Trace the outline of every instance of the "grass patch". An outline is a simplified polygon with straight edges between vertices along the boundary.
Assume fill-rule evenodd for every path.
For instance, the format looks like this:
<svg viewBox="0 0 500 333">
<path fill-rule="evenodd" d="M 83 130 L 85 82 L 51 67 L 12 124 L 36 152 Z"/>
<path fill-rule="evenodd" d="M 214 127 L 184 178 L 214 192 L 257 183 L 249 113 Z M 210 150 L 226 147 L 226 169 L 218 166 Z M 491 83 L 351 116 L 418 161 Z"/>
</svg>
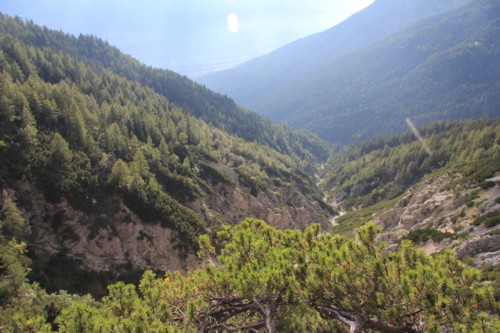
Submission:
<svg viewBox="0 0 500 333">
<path fill-rule="evenodd" d="M 375 218 L 381 213 L 393 207 L 394 207 L 395 203 L 399 200 L 401 196 L 393 199 L 387 200 L 382 201 L 371 206 L 354 211 L 347 212 L 346 214 L 340 217 L 336 220 L 338 224 L 337 226 L 333 227 L 332 232 L 335 233 L 347 233 L 351 232 L 355 229 L 371 221 Z"/>
</svg>

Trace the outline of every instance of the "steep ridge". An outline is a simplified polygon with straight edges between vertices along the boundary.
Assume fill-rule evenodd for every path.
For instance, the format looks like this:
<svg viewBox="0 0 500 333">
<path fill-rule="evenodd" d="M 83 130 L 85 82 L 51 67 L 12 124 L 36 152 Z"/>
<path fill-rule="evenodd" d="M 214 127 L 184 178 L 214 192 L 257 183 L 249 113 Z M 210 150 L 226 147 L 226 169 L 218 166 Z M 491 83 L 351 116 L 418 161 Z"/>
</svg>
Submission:
<svg viewBox="0 0 500 333">
<path fill-rule="evenodd" d="M 313 222 L 321 222 L 326 227 L 330 212 L 313 178 L 303 171 L 313 168 L 313 162 L 318 156 L 308 152 L 308 136 L 267 122 L 249 122 L 252 135 L 262 135 L 272 125 L 278 132 L 267 133 L 283 151 L 300 147 L 296 154 L 286 155 L 257 140 L 248 141 L 217 128 L 171 102 L 152 88 L 115 72 L 113 66 L 107 67 L 89 57 L 84 61 L 60 49 L 26 44 L 8 29 L 0 31 L 0 184 L 4 200 L 13 200 L 29 222 L 30 230 L 26 238 L 35 261 L 33 274 L 49 290 L 60 288 L 60 277 L 72 273 L 68 290 L 81 292 L 100 286 L 85 286 L 87 271 L 98 271 L 105 278 L 127 275 L 148 268 L 167 270 L 184 270 L 198 264 L 195 255 L 198 235 L 212 232 L 224 225 L 235 224 L 249 216 L 266 219 L 277 227 L 303 229 Z M 2 16 L 2 24 L 16 23 L 9 29 L 24 36 L 34 31 L 42 32 L 39 38 L 77 45 L 77 39 L 54 32 Z M 117 57 L 114 61 L 125 70 L 130 68 Z M 196 88 L 185 98 L 195 100 Z M 94 37 L 84 40 L 106 45 Z M 102 49 L 98 48 L 80 52 L 92 54 Z M 211 113 L 219 111 L 212 105 Z M 80 47 L 93 45 L 84 43 Z"/>
<path fill-rule="evenodd" d="M 500 46 L 496 37 L 500 32 L 499 15 L 500 5 L 497 1 L 482 0 L 448 13 L 427 19 L 395 35 L 364 50 L 334 61 L 303 81 L 290 83 L 287 90 L 282 90 L 274 107 L 288 112 L 287 122 L 310 130 L 331 142 L 345 143 L 404 131 L 408 129 L 406 118 L 411 117 L 415 123 L 421 126 L 440 119 L 476 117 L 485 114 L 495 117 L 499 117 L 498 106 L 500 102 L 498 74 L 500 70 Z"/>
<path fill-rule="evenodd" d="M 406 118 L 410 116 L 419 127 L 440 119 L 465 118 L 486 114 L 498 118 L 499 93 L 498 82 L 500 48 L 496 37 L 500 32 L 499 18 L 500 6 L 497 1 L 481 0 L 442 14 L 424 19 L 383 40 L 345 56 L 334 59 L 311 72 L 292 80 L 284 81 L 275 86 L 272 97 L 266 97 L 266 107 L 289 125 L 307 129 L 333 143 L 349 143 L 378 136 L 407 131 Z"/>
<path fill-rule="evenodd" d="M 333 60 L 342 56 L 353 52 L 392 35 L 407 26 L 425 17 L 431 16 L 452 9 L 471 1 L 469 0 L 448 1 L 414 0 L 408 1 L 386 0 L 377 0 L 373 4 L 334 27 L 320 33 L 312 35 L 296 41 L 270 53 L 233 68 L 208 74 L 198 79 L 210 88 L 230 96 L 240 104 L 269 118 L 278 121 L 287 120 L 288 110 L 275 108 L 276 98 L 280 98 L 283 90 L 291 82 L 300 82 Z"/>
<path fill-rule="evenodd" d="M 232 99 L 214 92 L 186 77 L 172 71 L 154 68 L 144 65 L 102 40 L 94 36 L 81 35 L 77 38 L 61 31 L 54 31 L 39 26 L 32 22 L 24 22 L 18 18 L 13 19 L 0 13 L 0 27 L 2 31 L 12 34 L 26 45 L 33 46 L 37 48 L 49 48 L 57 52 L 62 52 L 85 64 L 98 74 L 108 70 L 129 80 L 138 82 L 145 87 L 149 87 L 172 103 L 210 124 L 229 133 L 249 141 L 254 141 L 267 145 L 280 152 L 306 160 L 319 161 L 327 158 L 328 149 L 321 140 L 306 132 L 295 130 L 269 121 L 252 112 L 248 112 L 236 105 Z M 52 79 L 57 80 L 58 72 Z"/>
</svg>

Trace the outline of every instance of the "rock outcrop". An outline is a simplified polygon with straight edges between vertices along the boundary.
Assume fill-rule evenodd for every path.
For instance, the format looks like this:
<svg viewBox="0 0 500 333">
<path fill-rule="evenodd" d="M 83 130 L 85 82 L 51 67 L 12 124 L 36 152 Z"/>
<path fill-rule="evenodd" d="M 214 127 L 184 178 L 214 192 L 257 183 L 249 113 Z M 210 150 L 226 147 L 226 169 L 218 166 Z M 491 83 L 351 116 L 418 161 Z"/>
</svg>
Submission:
<svg viewBox="0 0 500 333">
<path fill-rule="evenodd" d="M 118 266 L 125 266 L 140 270 L 151 268 L 157 270 L 176 270 L 185 271 L 200 264 L 197 258 L 193 247 L 185 244 L 177 232 L 164 226 L 158 221 L 145 221 L 124 203 L 120 196 L 106 198 L 106 202 L 96 202 L 96 211 L 82 211 L 72 205 L 64 198 L 56 202 L 51 202 L 39 191 L 34 182 L 25 179 L 16 183 L 9 190 L 11 197 L 22 203 L 21 208 L 32 232 L 29 241 L 32 249 L 44 257 L 62 253 L 67 257 L 78 261 L 86 271 L 111 271 Z M 223 225 L 238 223 L 246 217 L 260 218 L 277 228 L 283 229 L 288 228 L 304 229 L 312 223 L 321 223 L 325 228 L 328 224 L 328 214 L 318 201 L 300 192 L 297 185 L 271 186 L 254 194 L 238 182 L 238 175 L 231 169 L 223 170 L 234 182 L 214 184 L 214 190 L 186 205 L 204 218 L 209 232 Z"/>
<path fill-rule="evenodd" d="M 394 207 L 381 213 L 373 220 L 385 229 L 380 237 L 387 242 L 392 243 L 406 236 L 412 231 L 423 229 L 434 230 L 443 234 L 443 239 L 438 241 L 429 240 L 420 245 L 430 254 L 448 248 L 454 249 L 458 258 L 471 257 L 478 266 L 484 263 L 496 264 L 500 263 L 500 236 L 498 232 L 500 225 L 486 225 L 479 222 L 476 218 L 500 211 L 500 184 L 487 189 L 462 184 L 449 175 L 429 177 L 424 181 L 408 190 L 396 203 Z"/>
</svg>

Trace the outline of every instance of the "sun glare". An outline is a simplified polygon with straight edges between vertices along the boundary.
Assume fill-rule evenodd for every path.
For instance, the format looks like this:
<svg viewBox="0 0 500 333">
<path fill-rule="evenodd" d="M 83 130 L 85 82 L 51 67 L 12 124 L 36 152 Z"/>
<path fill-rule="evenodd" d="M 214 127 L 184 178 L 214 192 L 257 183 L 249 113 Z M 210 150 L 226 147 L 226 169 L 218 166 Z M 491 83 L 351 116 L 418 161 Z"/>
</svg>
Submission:
<svg viewBox="0 0 500 333">
<path fill-rule="evenodd" d="M 239 20 L 238 16 L 234 13 L 230 13 L 227 18 L 227 22 L 228 30 L 232 33 L 237 33 L 239 30 Z"/>
<path fill-rule="evenodd" d="M 366 7 L 374 2 L 374 0 L 342 0 L 356 10 L 360 10 Z"/>
</svg>

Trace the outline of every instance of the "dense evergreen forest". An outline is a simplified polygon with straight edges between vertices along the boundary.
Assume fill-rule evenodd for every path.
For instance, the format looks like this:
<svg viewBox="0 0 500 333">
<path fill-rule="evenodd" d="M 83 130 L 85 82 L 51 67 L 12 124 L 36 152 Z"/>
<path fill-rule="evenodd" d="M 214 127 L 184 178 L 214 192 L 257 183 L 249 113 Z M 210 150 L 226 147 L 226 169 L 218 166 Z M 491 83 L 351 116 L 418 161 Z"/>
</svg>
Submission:
<svg viewBox="0 0 500 333">
<path fill-rule="evenodd" d="M 196 233 L 204 230 L 202 220 L 177 202 L 188 202 L 212 189 L 206 182 L 210 177 L 216 182 L 232 182 L 228 177 L 212 166 L 218 162 L 234 167 L 241 179 L 255 194 L 264 187 L 263 182 L 297 182 L 303 190 L 313 192 L 313 184 L 302 171 L 312 167 L 311 162 L 326 154 L 311 155 L 308 145 L 314 145 L 316 141 L 307 141 L 310 136 L 263 121 L 263 126 L 251 120 L 260 119 L 253 115 L 234 122 L 244 127 L 238 136 L 231 135 L 190 114 L 138 80 L 132 80 L 113 72 L 114 66 L 105 67 L 106 59 L 113 59 L 116 50 L 96 38 L 86 37 L 76 38 L 47 30 L 19 20 L 2 17 L 2 24 L 10 27 L 1 34 L 0 47 L 2 122 L 2 175 L 4 180 L 31 174 L 38 180 L 38 184 L 53 201 L 63 196 L 83 209 L 94 209 L 98 196 L 110 189 L 123 193 L 125 200 L 145 215 L 161 216 L 167 226 L 173 227 L 193 242 Z M 71 44 L 74 54 L 81 50 L 92 50 L 91 54 L 99 54 L 103 50 L 108 52 L 99 57 L 103 63 L 102 67 L 90 56 L 85 62 L 55 47 L 49 48 L 36 47 L 25 44 L 17 35 L 30 36 L 37 41 L 57 40 L 57 45 Z M 124 62 L 118 57 L 117 61 L 122 71 L 139 72 L 145 77 L 167 76 L 173 73 L 159 70 L 149 76 L 146 68 L 139 67 L 144 73 L 134 69 L 140 65 L 131 60 Z M 224 111 L 227 115 L 216 121 L 219 128 L 231 127 L 231 111 Z M 263 143 L 267 141 L 263 136 L 273 136 L 269 145 L 258 144 L 259 139 L 253 135 L 261 137 Z M 189 94 L 190 102 L 198 95 L 197 89 L 213 94 L 199 87 Z M 210 110 L 225 110 L 204 104 L 197 109 Z M 220 100 L 220 95 L 213 99 L 209 97 L 199 98 L 205 103 Z M 180 83 L 171 83 L 172 87 L 182 86 L 188 79 L 178 78 Z M 14 36 L 7 32 L 13 27 L 21 30 Z M 157 79 L 166 85 L 165 90 L 169 90 L 169 79 Z M 235 116 L 249 114 L 235 109 Z M 291 152 L 287 156 L 277 151 Z"/>
<path fill-rule="evenodd" d="M 205 122 L 247 141 L 254 141 L 268 146 L 280 152 L 306 160 L 319 161 L 326 159 L 328 152 L 327 148 L 320 140 L 306 132 L 297 131 L 271 122 L 255 114 L 240 108 L 228 97 L 217 94 L 185 77 L 171 71 L 156 69 L 142 64 L 133 58 L 122 53 L 114 47 L 94 36 L 81 35 L 77 38 L 62 32 L 53 31 L 30 22 L 23 22 L 20 18 L 13 19 L 0 13 L 0 29 L 8 34 L 13 35 L 24 45 L 42 49 L 49 49 L 59 56 L 69 57 L 84 64 L 95 73 L 99 74 L 107 69 L 124 78 L 150 88 L 177 106 L 182 108 Z M 43 67 L 39 73 L 43 79 L 53 83 L 66 79 L 77 79 L 66 72 L 64 67 L 58 67 L 57 65 L 67 66 L 58 59 L 59 64 L 39 64 Z M 49 56 L 48 63 L 52 62 Z M 72 72 L 78 71 L 74 68 Z"/>
<path fill-rule="evenodd" d="M 65 252 L 79 243 L 98 240 L 99 233 L 108 230 L 108 238 L 118 236 L 113 220 L 157 224 L 174 231 L 178 255 L 183 256 L 196 251 L 198 236 L 222 225 L 236 223 L 248 215 L 271 214 L 285 205 L 292 207 L 304 218 L 302 222 L 289 219 L 296 227 L 305 228 L 308 222 L 324 219 L 329 213 L 311 174 L 315 163 L 326 157 L 326 146 L 311 135 L 268 122 L 255 115 L 236 107 L 229 99 L 215 94 L 174 73 L 148 68 L 121 54 L 114 48 L 94 37 L 74 37 L 42 28 L 31 23 L 2 16 L 0 22 L 3 28 L 0 34 L 0 167 L 1 187 L 5 197 L 13 197 L 24 212 L 40 211 L 30 216 L 32 220 L 39 220 L 60 237 L 60 242 L 74 241 L 58 250 Z M 56 255 L 43 267 L 37 267 L 33 275 L 44 277 L 44 287 L 57 288 L 51 266 L 58 265 L 62 275 L 69 264 Z M 299 212 L 305 201 L 315 207 L 309 217 Z M 51 246 L 32 239 L 30 251 Z M 163 84 L 162 92 L 184 106 L 179 106 L 151 87 Z M 147 231 L 141 230 L 138 237 L 151 243 L 152 237 Z M 199 113 L 200 109 L 215 115 L 209 122 Z M 235 195 L 243 201 L 241 209 L 229 200 Z M 40 209 L 36 191 L 41 191 L 45 203 Z M 148 78 L 156 80 L 154 84 L 140 83 Z M 71 289 L 82 291 L 76 280 Z M 77 225 L 68 225 L 72 218 L 79 220 Z M 81 225 L 86 227 L 85 234 L 77 232 Z M 126 78 L 124 71 L 136 78 Z M 45 234 L 43 224 L 38 233 Z M 194 104 L 186 105 L 182 99 Z"/>
<path fill-rule="evenodd" d="M 377 238 L 382 229 L 371 222 L 348 236 L 327 232 L 324 224 L 271 225 L 252 217 L 235 221 L 209 205 L 216 201 L 229 211 L 231 198 L 244 198 L 254 205 L 241 214 L 253 215 L 263 210 L 266 200 L 290 216 L 293 208 L 303 216 L 312 211 L 310 219 L 327 219 L 333 212 L 325 203 L 313 177 L 317 164 L 327 158 L 328 148 L 314 136 L 271 123 L 236 106 L 229 98 L 215 94 L 172 72 L 145 67 L 95 37 L 81 36 L 77 38 L 1 15 L 0 27 L 0 332 L 348 332 L 377 331 L 388 332 L 460 331 L 495 332 L 500 329 L 498 293 L 476 269 L 469 267 L 447 250 L 429 257 L 407 240 L 390 247 Z M 428 156 L 411 134 L 373 140 L 340 151 L 326 164 L 325 183 L 330 187 L 341 187 L 356 199 L 350 205 L 363 205 L 399 194 L 428 171 L 472 160 L 483 166 L 499 165 L 498 120 L 481 119 L 470 122 L 437 123 L 423 130 L 423 135 L 433 153 Z M 132 240 L 156 246 L 172 242 L 174 250 L 159 255 L 177 257 L 184 263 L 197 252 L 199 259 L 177 271 L 159 272 L 152 262 L 137 268 L 129 262 L 124 271 L 140 270 L 142 277 L 136 284 L 123 282 L 110 283 L 104 293 L 83 296 L 85 278 L 96 279 L 95 275 L 75 274 L 71 246 L 85 242 L 106 245 L 120 237 L 117 225 L 142 224 L 173 231 L 155 243 L 154 235 L 140 228 Z M 379 197 L 356 193 L 352 184 L 373 183 L 378 178 Z M 58 234 L 60 242 L 68 245 L 65 250 L 51 256 L 59 244 L 41 244 L 50 234 Z M 66 279 L 50 270 L 57 262 Z M 387 158 L 395 165 L 395 170 L 380 165 Z M 483 178 L 493 170 L 476 168 Z M 473 141 L 469 149 L 459 145 L 469 140 Z M 365 168 L 360 159 L 376 163 Z M 34 240 L 34 229 L 45 231 Z"/>
</svg>

